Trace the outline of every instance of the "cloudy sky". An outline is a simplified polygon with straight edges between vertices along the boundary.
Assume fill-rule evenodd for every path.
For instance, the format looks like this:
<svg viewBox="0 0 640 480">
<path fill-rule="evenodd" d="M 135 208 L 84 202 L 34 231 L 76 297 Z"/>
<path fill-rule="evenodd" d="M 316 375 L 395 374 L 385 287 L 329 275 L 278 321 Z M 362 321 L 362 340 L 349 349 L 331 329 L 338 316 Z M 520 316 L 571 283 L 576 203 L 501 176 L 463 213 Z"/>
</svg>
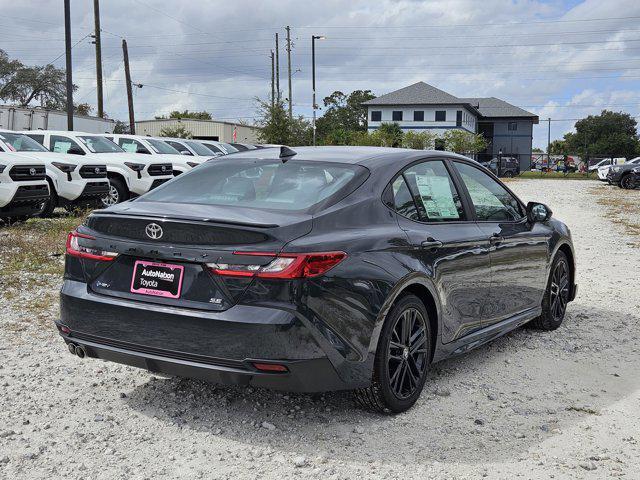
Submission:
<svg viewBox="0 0 640 480">
<path fill-rule="evenodd" d="M 127 38 L 133 81 L 144 86 L 134 89 L 136 119 L 150 118 L 176 109 L 207 110 L 219 119 L 252 121 L 255 114 L 255 97 L 267 99 L 270 93 L 270 56 L 276 31 L 280 34 L 280 88 L 287 97 L 285 27 L 291 25 L 294 113 L 306 116 L 311 115 L 311 34 L 327 36 L 316 45 L 317 86 L 319 100 L 335 90 L 369 89 L 379 95 L 422 80 L 457 96 L 496 96 L 535 113 L 542 119 L 552 118 L 552 140 L 571 130 L 575 119 L 608 108 L 640 115 L 640 2 L 636 0 L 510 0 L 457 0 L 443 1 L 395 0 L 239 0 L 231 1 L 180 0 L 101 0 L 105 109 L 111 118 L 127 119 L 121 40 Z M 64 37 L 62 0 L 0 0 L 0 48 L 27 64 L 53 63 L 64 68 Z M 74 81 L 79 87 L 74 100 L 95 105 L 96 95 L 94 47 L 89 36 L 93 31 L 93 0 L 71 0 Z M 547 147 L 547 123 L 543 122 L 534 129 L 534 145 Z"/>
</svg>

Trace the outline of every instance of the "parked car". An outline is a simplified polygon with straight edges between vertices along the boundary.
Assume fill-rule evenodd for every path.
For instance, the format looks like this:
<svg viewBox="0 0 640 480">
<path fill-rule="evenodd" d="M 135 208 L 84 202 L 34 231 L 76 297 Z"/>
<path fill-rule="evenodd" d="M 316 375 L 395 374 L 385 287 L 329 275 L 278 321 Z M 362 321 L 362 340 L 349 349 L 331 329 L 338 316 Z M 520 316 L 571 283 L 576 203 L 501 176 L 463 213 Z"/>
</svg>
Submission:
<svg viewBox="0 0 640 480">
<path fill-rule="evenodd" d="M 613 166 L 625 164 L 626 158 L 613 158 L 610 163 L 602 166 L 598 167 L 597 171 L 598 179 L 601 181 L 607 181 L 607 176 L 610 170 Z"/>
<path fill-rule="evenodd" d="M 109 182 L 107 178 L 107 169 L 105 164 L 81 157 L 67 154 L 50 152 L 45 147 L 26 135 L 10 131 L 0 131 L 0 150 L 15 152 L 19 155 L 25 156 L 45 165 L 46 169 L 46 179 L 49 184 L 50 196 L 44 204 L 40 215 L 47 217 L 59 206 L 69 209 L 100 206 L 102 197 L 109 192 Z"/>
<path fill-rule="evenodd" d="M 208 148 L 214 153 L 218 155 L 225 155 L 238 152 L 239 150 L 227 143 L 210 140 L 199 140 L 197 141 Z"/>
<path fill-rule="evenodd" d="M 588 172 L 597 172 L 599 168 L 604 166 L 611 165 L 613 159 L 609 158 L 605 158 L 594 164 L 589 166 L 588 168 Z"/>
<path fill-rule="evenodd" d="M 499 158 L 495 157 L 487 162 L 479 162 L 485 167 L 492 171 L 496 176 L 503 177 L 514 177 L 520 174 L 520 166 L 517 158 L 504 156 Z"/>
<path fill-rule="evenodd" d="M 27 131 L 21 132 L 40 143 L 53 152 L 86 156 L 87 160 L 106 165 L 108 179 L 110 184 L 109 193 L 102 198 L 103 205 L 107 206 L 116 204 L 145 193 L 152 189 L 173 178 L 172 166 L 170 162 L 155 161 L 148 157 L 124 152 L 118 145 L 100 135 L 78 132 L 42 130 L 44 131 Z"/>
<path fill-rule="evenodd" d="M 623 164 L 612 166 L 610 166 L 607 174 L 606 179 L 610 184 L 614 184 L 624 188 L 631 188 L 632 183 L 631 173 L 634 168 L 640 165 L 640 157 L 637 157 Z"/>
<path fill-rule="evenodd" d="M 636 189 L 640 188 L 640 167 L 636 167 L 632 169 L 630 178 L 628 184 L 628 188 L 631 189 Z"/>
<path fill-rule="evenodd" d="M 156 139 L 166 142 L 181 153 L 179 154 L 196 157 L 205 157 L 207 158 L 202 160 L 205 161 L 216 156 L 211 150 L 200 143 L 199 141 L 195 140 L 176 138 L 171 138 L 159 137 Z"/>
<path fill-rule="evenodd" d="M 49 198 L 49 187 L 46 178 L 46 169 L 44 163 L 35 159 L 13 153 L 2 151 L 0 155 L 0 219 L 27 217 L 36 215 L 42 211 L 43 205 Z"/>
<path fill-rule="evenodd" d="M 258 148 L 254 145 L 242 143 L 236 143 L 234 142 L 229 144 L 239 151 L 241 151 L 254 150 Z"/>
<path fill-rule="evenodd" d="M 202 163 L 201 159 L 197 157 L 193 158 L 186 157 L 173 147 L 164 141 L 154 138 L 134 135 L 114 134 L 104 134 L 105 137 L 117 144 L 126 152 L 142 155 L 163 155 L 159 158 L 155 158 L 159 161 L 171 162 L 174 176 L 177 176 L 197 166 Z"/>
<path fill-rule="evenodd" d="M 376 410 L 398 412 L 411 408 L 421 393 L 431 364 L 482 345 L 526 323 L 547 331 L 560 327 L 568 304 L 576 295 L 574 255 L 569 229 L 541 203 L 525 204 L 502 183 L 474 161 L 452 153 L 369 147 L 282 148 L 237 153 L 205 164 L 130 202 L 94 212 L 69 236 L 60 317 L 57 326 L 70 351 L 78 356 L 100 358 L 172 375 L 201 378 L 225 384 L 238 384 L 306 392 L 354 389 L 360 402 Z"/>
</svg>

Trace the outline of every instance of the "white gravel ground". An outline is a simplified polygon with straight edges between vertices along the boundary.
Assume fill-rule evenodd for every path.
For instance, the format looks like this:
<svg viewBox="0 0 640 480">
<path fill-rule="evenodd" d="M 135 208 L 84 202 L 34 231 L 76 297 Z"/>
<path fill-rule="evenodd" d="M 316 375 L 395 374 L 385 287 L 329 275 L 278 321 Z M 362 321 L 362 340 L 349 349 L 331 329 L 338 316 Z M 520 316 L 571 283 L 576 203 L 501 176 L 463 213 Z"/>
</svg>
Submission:
<svg viewBox="0 0 640 480">
<path fill-rule="evenodd" d="M 563 479 L 640 478 L 640 296 L 640 250 L 637 239 L 626 235 L 622 225 L 612 223 L 592 192 L 610 196 L 614 189 L 588 181 L 518 181 L 510 184 L 524 199 L 545 201 L 572 230 L 577 253 L 579 297 L 570 307 L 564 325 L 552 334 L 522 329 L 467 355 L 435 365 L 421 399 L 411 411 L 397 416 L 380 416 L 356 409 L 348 393 L 305 396 L 251 389 L 220 387 L 183 379 L 155 377 L 144 371 L 95 360 L 80 360 L 68 354 L 51 323 L 31 322 L 29 313 L 17 311 L 2 297 L 0 306 L 0 478 L 85 479 L 176 478 L 322 478 Z M 56 317 L 57 304 L 43 312 L 51 321 Z M 25 295 L 42 296 L 43 292 L 26 291 Z M 640 192 L 627 192 L 637 197 L 640 206 Z"/>
</svg>

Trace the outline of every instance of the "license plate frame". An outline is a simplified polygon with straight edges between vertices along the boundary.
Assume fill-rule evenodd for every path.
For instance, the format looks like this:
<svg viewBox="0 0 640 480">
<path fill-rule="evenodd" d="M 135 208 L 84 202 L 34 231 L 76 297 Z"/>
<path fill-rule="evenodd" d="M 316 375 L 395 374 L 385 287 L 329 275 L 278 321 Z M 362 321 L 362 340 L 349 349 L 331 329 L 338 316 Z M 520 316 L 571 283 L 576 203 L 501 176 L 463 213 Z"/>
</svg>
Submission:
<svg viewBox="0 0 640 480">
<path fill-rule="evenodd" d="M 131 293 L 149 296 L 153 296 L 171 299 L 179 299 L 182 292 L 182 286 L 184 275 L 184 266 L 181 265 L 142 260 L 136 260 L 133 267 L 131 286 L 130 289 Z"/>
</svg>

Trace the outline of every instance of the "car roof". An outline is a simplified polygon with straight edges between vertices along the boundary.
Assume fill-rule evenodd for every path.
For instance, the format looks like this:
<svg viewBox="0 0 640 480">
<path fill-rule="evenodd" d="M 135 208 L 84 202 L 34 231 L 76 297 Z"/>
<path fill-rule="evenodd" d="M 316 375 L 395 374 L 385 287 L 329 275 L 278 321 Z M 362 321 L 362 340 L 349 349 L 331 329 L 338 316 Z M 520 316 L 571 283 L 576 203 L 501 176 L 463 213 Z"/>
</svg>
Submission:
<svg viewBox="0 0 640 480">
<path fill-rule="evenodd" d="M 431 150 L 420 150 L 385 147 L 328 146 L 319 147 L 288 147 L 297 154 L 289 158 L 297 160 L 332 162 L 354 164 L 366 166 L 373 166 L 399 160 L 416 160 L 431 157 L 442 157 L 457 158 L 469 160 L 469 158 L 450 152 Z M 262 159 L 279 158 L 280 148 L 276 147 L 268 147 L 260 149 L 238 152 L 233 154 L 234 159 L 241 158 L 255 158 Z"/>
</svg>

